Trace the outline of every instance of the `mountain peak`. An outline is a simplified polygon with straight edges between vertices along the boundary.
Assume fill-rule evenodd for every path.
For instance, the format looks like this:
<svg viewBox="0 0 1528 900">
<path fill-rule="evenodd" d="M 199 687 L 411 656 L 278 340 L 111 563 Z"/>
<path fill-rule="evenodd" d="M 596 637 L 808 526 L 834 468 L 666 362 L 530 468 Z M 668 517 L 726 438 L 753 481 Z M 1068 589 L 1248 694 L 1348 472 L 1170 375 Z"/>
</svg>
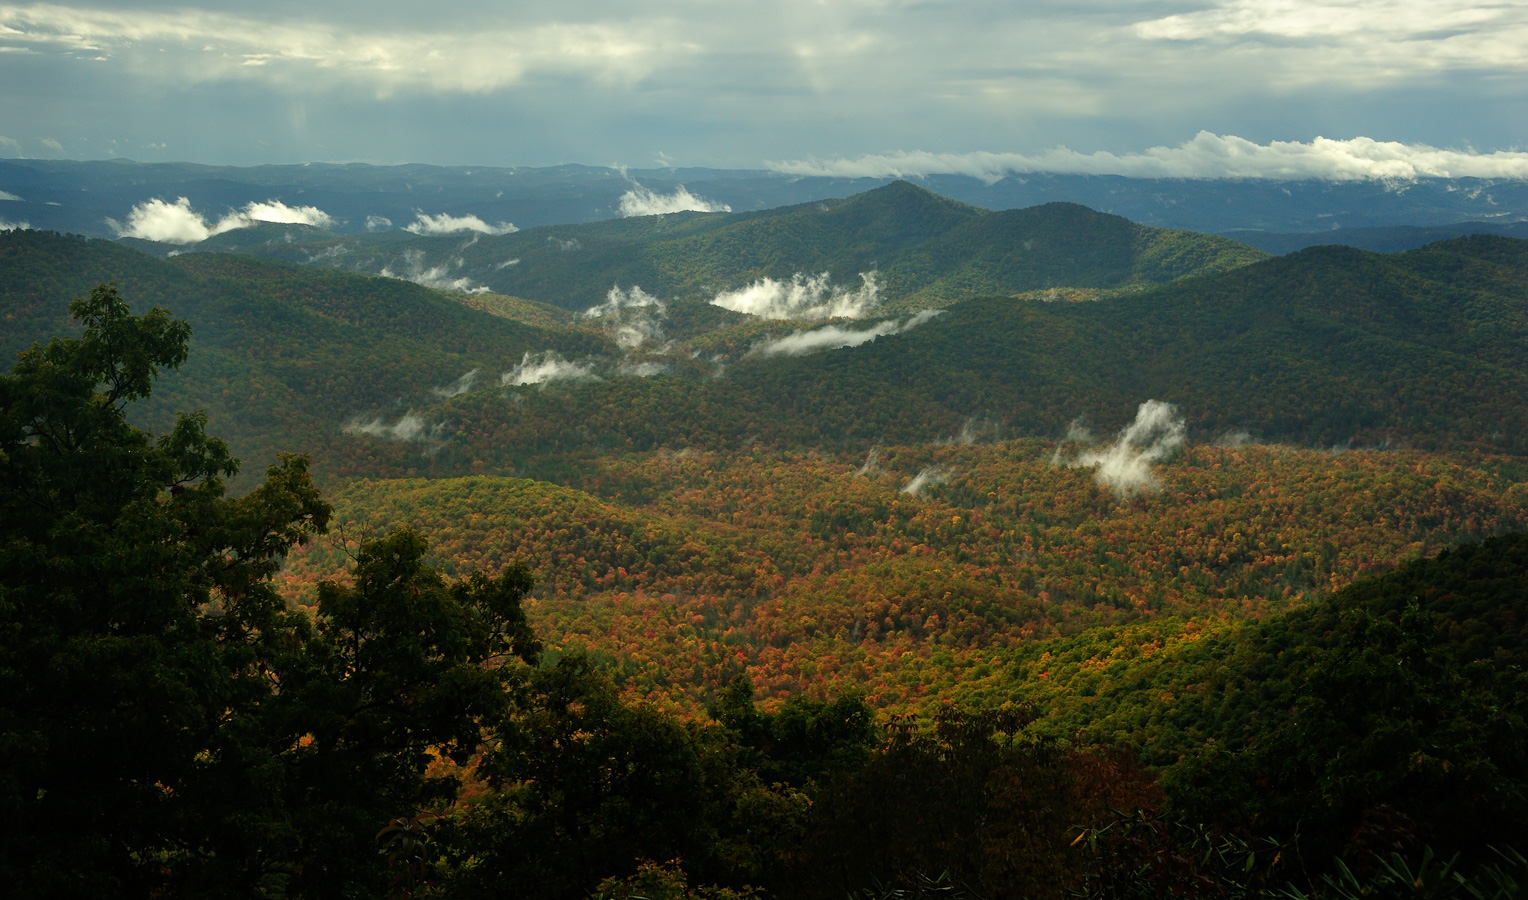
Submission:
<svg viewBox="0 0 1528 900">
<path fill-rule="evenodd" d="M 986 210 L 948 198 L 906 180 L 897 180 L 887 184 L 847 198 L 845 204 L 882 206 L 904 210 L 916 210 L 920 209 L 958 211 L 970 214 L 982 213 Z"/>
</svg>

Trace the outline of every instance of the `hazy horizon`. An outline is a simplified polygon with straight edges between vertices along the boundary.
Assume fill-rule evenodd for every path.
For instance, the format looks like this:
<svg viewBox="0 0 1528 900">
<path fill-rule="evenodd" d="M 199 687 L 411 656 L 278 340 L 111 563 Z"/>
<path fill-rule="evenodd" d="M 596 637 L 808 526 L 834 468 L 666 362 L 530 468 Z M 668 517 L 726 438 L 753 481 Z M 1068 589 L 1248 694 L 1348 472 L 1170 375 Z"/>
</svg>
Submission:
<svg viewBox="0 0 1528 900">
<path fill-rule="evenodd" d="M 1462 2 L 1273 0 L 1123 0 L 1079 3 L 873 2 L 709 5 L 685 0 L 658 0 L 631 7 L 592 0 L 501 8 L 468 0 L 432 4 L 175 4 L 139 0 L 101 0 L 91 3 L 0 5 L 0 156 L 246 165 L 316 162 L 420 163 L 457 166 L 691 166 L 861 177 L 965 173 L 985 180 L 1023 172 L 1291 179 L 1528 178 L 1528 7 Z"/>
</svg>

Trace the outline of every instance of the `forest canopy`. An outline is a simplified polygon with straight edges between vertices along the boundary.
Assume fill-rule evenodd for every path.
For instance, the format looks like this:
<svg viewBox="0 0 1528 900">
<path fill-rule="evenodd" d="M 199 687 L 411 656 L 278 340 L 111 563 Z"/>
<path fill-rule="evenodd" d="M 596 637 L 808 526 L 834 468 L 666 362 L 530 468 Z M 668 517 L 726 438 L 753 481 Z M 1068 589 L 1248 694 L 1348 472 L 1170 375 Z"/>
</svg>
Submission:
<svg viewBox="0 0 1528 900">
<path fill-rule="evenodd" d="M 635 699 L 597 657 L 542 644 L 529 616 L 535 559 L 455 575 L 433 561 L 429 539 L 414 530 L 380 528 L 353 546 L 341 572 L 314 583 L 311 608 L 290 605 L 277 580 L 286 556 L 328 529 L 334 512 L 312 483 L 305 457 L 284 456 L 244 495 L 227 490 L 239 464 L 198 413 L 183 414 L 158 437 L 131 424 L 128 410 L 188 356 L 189 328 L 158 307 L 136 317 L 112 284 L 70 304 L 83 332 L 26 350 L 0 384 L 0 793 L 0 878 L 16 896 L 339 897 L 733 898 L 950 897 L 1347 896 L 1421 886 L 1473 897 L 1512 897 L 1528 872 L 1521 807 L 1528 796 L 1523 622 L 1528 622 L 1528 536 L 1521 532 L 1455 550 L 1289 609 L 1270 598 L 1266 615 L 1141 653 L 1117 654 L 1120 629 L 1021 638 L 967 703 L 938 702 L 924 715 L 879 712 L 854 690 L 818 700 L 796 693 L 766 704 L 749 676 L 735 675 L 693 716 Z M 830 504 L 808 517 L 804 527 L 835 548 L 862 528 L 888 547 L 968 523 L 882 507 Z M 635 530 L 617 537 L 684 579 L 693 545 Z M 607 515 L 576 491 L 517 485 L 515 502 Z M 629 573 L 543 572 L 569 589 Z M 1125 632 L 1167 639 L 1174 622 L 1122 619 Z M 997 491 L 968 498 L 999 516 Z M 940 629 L 938 613 L 900 627 Z M 976 565 L 985 539 L 971 531 Z"/>
</svg>

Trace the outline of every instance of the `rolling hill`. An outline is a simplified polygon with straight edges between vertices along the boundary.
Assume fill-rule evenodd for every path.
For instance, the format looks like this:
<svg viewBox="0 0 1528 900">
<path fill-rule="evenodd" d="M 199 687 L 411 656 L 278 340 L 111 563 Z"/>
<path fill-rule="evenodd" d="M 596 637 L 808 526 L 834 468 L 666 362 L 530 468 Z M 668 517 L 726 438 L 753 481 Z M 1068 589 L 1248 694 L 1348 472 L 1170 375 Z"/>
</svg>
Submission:
<svg viewBox="0 0 1528 900">
<path fill-rule="evenodd" d="M 1254 438 L 1332 447 L 1395 445 L 1521 452 L 1528 448 L 1528 361 L 1525 357 L 1528 243 L 1475 235 L 1391 256 L 1329 246 L 1080 303 L 992 296 L 956 303 L 941 315 L 816 326 L 765 321 L 694 300 L 667 305 L 667 337 L 632 349 L 617 347 L 606 319 L 561 326 L 546 307 L 432 291 L 406 282 L 229 255 L 187 253 L 161 262 L 115 244 L 30 232 L 0 235 L 7 350 L 65 329 L 64 301 L 112 278 L 135 303 L 165 305 L 192 322 L 197 337 L 190 366 L 167 379 L 156 409 L 205 407 L 243 455 L 264 460 L 277 449 L 308 450 L 331 475 L 553 473 L 563 458 L 666 447 L 814 446 L 862 451 L 873 444 L 949 440 L 973 420 L 1007 435 L 1059 436 L 1081 415 L 1106 431 L 1120 427 L 1147 398 L 1173 402 L 1199 438 L 1244 431 Z M 1129 284 L 1139 271 L 1173 271 L 1176 256 L 1151 257 L 1125 243 L 1135 225 L 1069 208 L 981 214 L 908 188 L 893 186 L 856 202 L 915 201 L 925 215 L 899 227 L 847 200 L 836 214 L 860 226 L 864 246 L 921 245 L 933 231 L 972 250 L 937 286 L 999 265 L 977 265 L 1041 221 L 1050 229 L 1052 253 L 1021 271 L 1032 280 L 1072 274 L 1085 285 Z M 711 217 L 676 216 L 588 226 L 596 229 L 692 232 Z M 787 222 L 821 223 L 823 214 L 797 210 L 784 217 L 743 217 L 727 227 L 742 233 Z M 692 233 L 684 240 L 722 241 L 727 229 Z"/>
<path fill-rule="evenodd" d="M 1528 343 L 1528 242 L 1477 235 L 1390 257 L 1339 247 L 1315 248 L 1218 275 L 1196 278 L 1095 303 L 1050 303 L 999 298 L 968 300 L 916 328 L 854 347 L 796 357 L 744 351 L 715 378 L 677 375 L 546 384 L 516 392 L 511 404 L 498 392 L 471 391 L 444 402 L 432 412 L 455 435 L 435 460 L 436 471 L 526 471 L 526 457 L 667 447 L 813 446 L 864 450 L 876 444 L 951 440 L 969 420 L 989 422 L 1003 434 L 1060 437 L 1080 415 L 1106 431 L 1121 427 L 1148 398 L 1176 403 L 1192 434 L 1208 440 L 1225 433 L 1246 433 L 1257 439 L 1330 447 L 1387 445 L 1524 452 L 1528 447 Z"/>
<path fill-rule="evenodd" d="M 36 341 L 77 330 L 66 314 L 68 301 L 101 282 L 114 281 L 136 309 L 161 304 L 193 325 L 192 353 L 184 368 L 161 377 L 153 399 L 140 410 L 145 426 L 163 428 L 177 410 L 206 409 L 214 432 L 226 437 L 250 468 L 262 468 L 279 451 L 321 451 L 327 441 L 345 440 L 344 426 L 383 414 L 395 420 L 412 404 L 438 400 L 433 388 L 448 388 L 466 372 L 505 366 L 532 349 L 553 348 L 572 353 L 605 351 L 609 342 L 592 333 L 538 328 L 475 309 L 412 283 L 224 255 L 198 254 L 160 261 L 117 243 L 42 232 L 16 231 L 0 235 L 1 352 L 8 358 Z"/>
<path fill-rule="evenodd" d="M 794 276 L 828 273 L 835 285 L 859 288 L 861 273 L 874 273 L 888 310 L 949 304 L 975 292 L 1010 294 L 1061 286 L 1106 289 L 1139 287 L 1198 273 L 1227 270 L 1262 258 L 1262 254 L 1223 238 L 1150 228 L 1064 202 L 996 213 L 944 198 L 906 182 L 896 182 L 852 197 L 750 213 L 686 213 L 537 228 L 504 235 L 418 236 L 397 232 L 331 238 L 302 226 L 246 228 L 209 239 L 213 248 L 373 274 L 384 272 L 435 286 L 484 289 L 580 310 L 600 304 L 613 285 L 637 286 L 662 299 L 706 299 L 766 278 L 789 282 Z"/>
</svg>

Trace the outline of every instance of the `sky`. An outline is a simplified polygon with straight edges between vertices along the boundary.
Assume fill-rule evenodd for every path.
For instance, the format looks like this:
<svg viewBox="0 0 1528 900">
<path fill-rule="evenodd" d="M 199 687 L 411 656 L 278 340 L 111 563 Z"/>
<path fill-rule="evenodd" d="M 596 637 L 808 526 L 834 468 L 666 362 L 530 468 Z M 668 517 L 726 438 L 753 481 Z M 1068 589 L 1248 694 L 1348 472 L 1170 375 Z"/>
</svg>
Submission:
<svg viewBox="0 0 1528 900">
<path fill-rule="evenodd" d="M 235 165 L 327 161 L 513 166 L 561 164 L 767 168 L 800 174 L 911 175 L 957 172 L 991 178 L 1022 171 L 1071 171 L 1137 175 L 1362 178 L 1481 176 L 1528 179 L 1528 0 L 1006 0 L 772 0 L 561 0 L 555 3 L 466 0 L 348 3 L 231 0 L 198 4 L 140 1 L 0 5 L 0 156 L 194 162 Z"/>
</svg>

